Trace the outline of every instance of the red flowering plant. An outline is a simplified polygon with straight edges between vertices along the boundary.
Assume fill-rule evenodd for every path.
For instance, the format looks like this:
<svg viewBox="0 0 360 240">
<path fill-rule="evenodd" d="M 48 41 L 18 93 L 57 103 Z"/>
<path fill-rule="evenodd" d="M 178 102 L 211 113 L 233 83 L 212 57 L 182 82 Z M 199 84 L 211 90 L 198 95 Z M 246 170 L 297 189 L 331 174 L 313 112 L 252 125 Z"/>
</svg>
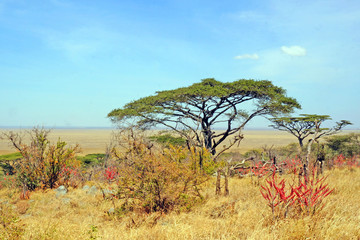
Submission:
<svg viewBox="0 0 360 240">
<path fill-rule="evenodd" d="M 255 165 L 251 167 L 251 171 L 256 177 L 260 178 L 264 176 L 268 173 L 269 173 L 271 167 L 265 163 L 265 164 L 259 161 Z"/>
<path fill-rule="evenodd" d="M 3 176 L 0 180 L 0 189 L 3 188 L 15 188 L 17 186 L 16 177 L 13 175 L 8 174 L 10 173 L 5 173 L 7 174 Z"/>
<path fill-rule="evenodd" d="M 295 196 L 293 188 L 286 186 L 286 182 L 285 179 L 279 179 L 276 174 L 275 167 L 273 167 L 273 172 L 271 176 L 266 180 L 266 184 L 261 186 L 260 192 L 266 201 L 267 199 L 268 205 L 271 209 L 273 216 L 279 216 L 283 214 L 285 218 L 288 211 L 289 205 L 291 205 Z"/>
<path fill-rule="evenodd" d="M 288 159 L 284 160 L 281 164 L 281 168 L 283 169 L 285 173 L 295 173 L 302 167 L 302 163 L 300 159 L 298 157 L 294 157 L 296 158 Z"/>
<path fill-rule="evenodd" d="M 341 154 L 339 155 L 333 159 L 333 166 L 338 168 L 342 168 L 347 167 L 351 169 L 352 168 L 356 167 L 360 167 L 360 162 L 358 161 L 356 156 L 350 157 L 352 158 L 346 157 L 345 156 Z"/>
<path fill-rule="evenodd" d="M 323 201 L 333 190 L 325 183 L 326 177 L 318 178 L 315 167 L 309 177 L 303 176 L 297 184 L 295 184 L 295 178 L 293 178 L 291 184 L 287 183 L 286 179 L 279 179 L 276 175 L 276 171 L 267 179 L 265 185 L 262 185 L 260 191 L 263 197 L 267 202 L 269 207 L 271 208 L 273 217 L 287 217 L 290 212 L 295 216 L 299 215 L 299 213 L 307 215 L 313 215 L 319 211 L 324 206 Z"/>
<path fill-rule="evenodd" d="M 76 165 L 68 165 L 64 164 L 59 174 L 59 179 L 58 184 L 64 185 L 68 187 L 69 186 L 73 187 L 77 187 L 78 185 L 78 178 L 80 178 L 81 177 L 79 173 L 79 167 Z"/>
<path fill-rule="evenodd" d="M 330 189 L 327 183 L 325 183 L 326 177 L 319 178 L 316 174 L 316 168 L 314 168 L 311 175 L 308 177 L 304 176 L 299 183 L 297 187 L 292 187 L 295 194 L 294 202 L 293 205 L 298 207 L 301 212 L 309 215 L 309 214 L 313 215 L 324 206 L 322 203 L 324 198 L 333 192 L 334 189 Z"/>
<path fill-rule="evenodd" d="M 106 179 L 109 183 L 109 184 L 114 181 L 115 181 L 115 180 L 118 175 L 117 168 L 115 167 L 109 167 L 105 169 L 105 171 L 104 175 Z"/>
<path fill-rule="evenodd" d="M 236 168 L 236 173 L 239 177 L 243 177 L 250 173 L 251 171 L 251 169 L 249 168 L 238 168 L 237 170 Z"/>
</svg>

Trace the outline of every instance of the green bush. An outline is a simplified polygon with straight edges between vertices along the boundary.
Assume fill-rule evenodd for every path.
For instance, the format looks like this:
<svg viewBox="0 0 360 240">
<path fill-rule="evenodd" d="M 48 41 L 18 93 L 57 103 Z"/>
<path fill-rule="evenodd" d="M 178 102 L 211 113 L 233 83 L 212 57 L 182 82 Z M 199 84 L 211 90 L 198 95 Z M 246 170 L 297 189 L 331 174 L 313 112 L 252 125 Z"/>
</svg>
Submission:
<svg viewBox="0 0 360 240">
<path fill-rule="evenodd" d="M 164 134 L 162 135 L 150 136 L 149 139 L 161 144 L 165 145 L 166 146 L 172 145 L 177 146 L 185 146 L 186 144 L 186 139 L 179 137 L 175 137 L 170 134 Z"/>
<path fill-rule="evenodd" d="M 4 155 L 0 155 L 0 162 L 5 161 L 12 161 L 21 159 L 22 156 L 21 153 L 17 152 L 18 153 L 13 153 Z"/>
<path fill-rule="evenodd" d="M 19 153 L 11 153 L 13 154 L 0 155 L 0 176 L 3 175 L 13 175 L 15 171 L 14 164 L 14 162 L 21 159 L 22 155 Z"/>
<path fill-rule="evenodd" d="M 82 163 L 80 164 L 86 168 L 87 167 L 98 165 L 104 163 L 106 156 L 106 154 L 102 154 L 98 153 L 99 154 L 88 154 L 85 156 L 78 156 L 77 159 Z"/>
<path fill-rule="evenodd" d="M 326 145 L 329 149 L 331 154 L 333 155 L 337 155 L 341 154 L 347 157 L 350 157 L 355 155 L 360 154 L 360 134 L 356 134 L 352 133 L 353 134 L 341 135 L 337 135 L 329 137 L 326 140 Z"/>
</svg>

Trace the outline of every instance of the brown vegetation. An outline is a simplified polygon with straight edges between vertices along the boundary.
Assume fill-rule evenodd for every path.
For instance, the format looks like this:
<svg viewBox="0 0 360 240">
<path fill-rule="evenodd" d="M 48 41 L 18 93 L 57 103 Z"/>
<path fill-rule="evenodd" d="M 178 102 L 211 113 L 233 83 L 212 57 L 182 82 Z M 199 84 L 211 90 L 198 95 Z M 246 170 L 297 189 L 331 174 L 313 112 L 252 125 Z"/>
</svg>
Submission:
<svg viewBox="0 0 360 240">
<path fill-rule="evenodd" d="M 225 155 L 223 162 L 214 163 L 211 159 L 211 154 L 203 150 L 178 146 L 161 146 L 129 134 L 126 139 L 113 143 L 103 163 L 97 165 L 75 170 L 79 175 L 73 184 L 64 184 L 67 191 L 60 193 L 45 184 L 37 187 L 28 200 L 20 200 L 20 190 L 14 174 L 4 175 L 0 182 L 0 239 L 340 239 L 358 239 L 360 235 L 360 201 L 360 176 L 359 159 L 340 155 L 327 163 L 331 170 L 325 170 L 323 176 L 318 176 L 314 168 L 313 175 L 308 179 L 301 177 L 297 171 L 301 168 L 297 159 L 279 161 L 276 169 L 270 166 L 275 161 L 274 156 L 282 151 L 264 147 L 263 152 L 251 151 L 249 160 L 236 163 L 240 168 L 229 167 L 232 163 L 227 157 L 238 157 L 238 155 Z M 215 195 L 215 188 L 220 178 L 212 175 L 220 168 L 225 172 L 227 187 L 221 184 L 221 188 L 226 190 L 224 195 Z M 61 173 L 69 177 L 75 174 L 65 167 Z M 200 169 L 199 159 L 204 161 Z"/>
<path fill-rule="evenodd" d="M 236 178 L 230 179 L 230 197 L 219 197 L 214 195 L 214 179 L 205 184 L 203 193 L 207 200 L 205 204 L 196 206 L 191 212 L 178 213 L 174 212 L 160 217 L 159 213 L 155 213 L 139 215 L 130 215 L 114 220 L 108 212 L 113 206 L 112 201 L 104 201 L 101 195 L 89 196 L 81 189 L 70 189 L 69 194 L 58 199 L 53 191 L 39 191 L 34 193 L 25 214 L 18 213 L 17 218 L 21 221 L 13 221 L 12 226 L 8 231 L 19 231 L 23 229 L 23 239 L 307 239 L 357 239 L 360 235 L 360 201 L 360 169 L 335 169 L 327 172 L 329 186 L 336 189 L 325 201 L 326 205 L 318 214 L 311 216 L 301 216 L 274 221 L 272 215 L 259 191 L 259 186 L 253 184 L 250 177 L 240 179 Z M 3 202 L 9 201 L 8 206 L 16 205 L 19 200 L 9 197 L 9 189 L 1 189 L 0 195 Z"/>
</svg>

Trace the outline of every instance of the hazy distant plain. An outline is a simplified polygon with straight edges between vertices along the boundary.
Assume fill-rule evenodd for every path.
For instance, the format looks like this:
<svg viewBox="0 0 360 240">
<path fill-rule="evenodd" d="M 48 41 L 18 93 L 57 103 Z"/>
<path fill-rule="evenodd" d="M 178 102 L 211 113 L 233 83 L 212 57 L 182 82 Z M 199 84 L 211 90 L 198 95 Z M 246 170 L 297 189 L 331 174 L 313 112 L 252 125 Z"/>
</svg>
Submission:
<svg viewBox="0 0 360 240">
<path fill-rule="evenodd" d="M 59 138 L 71 145 L 79 144 L 82 150 L 81 155 L 84 155 L 94 153 L 104 153 L 107 145 L 111 142 L 114 130 L 110 129 L 53 129 L 49 135 L 50 142 L 56 142 Z M 274 145 L 274 147 L 283 146 L 296 141 L 296 138 L 290 134 L 286 132 L 271 130 L 245 130 L 243 133 L 245 138 L 240 143 L 239 147 L 235 146 L 230 151 L 238 151 L 242 153 L 255 148 L 260 148 L 265 145 L 269 147 Z M 8 141 L 4 139 L 0 139 L 0 155 L 16 152 L 16 150 L 10 145 Z M 4 132 L 9 131 L 9 129 L 0 129 L 0 132 Z M 154 135 L 156 134 L 156 130 L 155 130 L 148 134 Z M 25 138 L 23 143 L 28 143 L 29 139 Z M 20 130 L 12 130 L 18 133 Z M 24 133 L 28 130 L 21 130 Z M 350 131 L 344 131 L 348 133 Z"/>
</svg>

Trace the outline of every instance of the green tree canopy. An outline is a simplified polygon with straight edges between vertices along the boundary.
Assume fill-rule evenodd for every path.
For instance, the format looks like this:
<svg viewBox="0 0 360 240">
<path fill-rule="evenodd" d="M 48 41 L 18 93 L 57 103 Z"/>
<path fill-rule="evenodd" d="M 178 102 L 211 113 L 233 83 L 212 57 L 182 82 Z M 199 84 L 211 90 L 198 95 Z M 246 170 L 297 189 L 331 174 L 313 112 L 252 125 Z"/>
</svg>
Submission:
<svg viewBox="0 0 360 240">
<path fill-rule="evenodd" d="M 272 123 L 271 127 L 282 131 L 286 131 L 290 133 L 295 136 L 298 140 L 300 147 L 303 147 L 303 140 L 310 135 L 314 135 L 314 141 L 322 137 L 334 134 L 341 130 L 344 127 L 352 123 L 346 120 L 342 120 L 339 122 L 337 122 L 335 126 L 331 128 L 322 128 L 321 126 L 323 122 L 327 120 L 331 120 L 331 117 L 328 115 L 306 114 L 300 114 L 300 116 L 294 117 L 281 117 L 271 118 Z"/>
<path fill-rule="evenodd" d="M 347 125 L 351 125 L 352 123 L 346 120 L 341 120 L 340 122 L 336 122 L 336 125 L 330 128 L 325 128 L 321 127 L 324 121 L 331 120 L 329 115 L 306 114 L 302 114 L 297 117 L 288 117 L 274 118 L 270 119 L 273 123 L 272 127 L 279 130 L 286 131 L 297 137 L 302 152 L 303 141 L 306 137 L 310 137 L 310 138 L 307 144 L 307 151 L 306 158 L 302 158 L 304 174 L 306 177 L 309 173 L 310 156 L 311 152 L 311 147 L 313 143 L 318 141 L 321 137 L 332 135 L 338 132 Z M 322 171 L 322 164 L 321 166 L 320 166 Z"/>
<path fill-rule="evenodd" d="M 189 86 L 171 90 L 155 92 L 157 94 L 151 96 L 145 97 L 127 104 L 121 108 L 115 109 L 107 115 L 113 121 L 123 124 L 129 121 L 141 127 L 151 127 L 159 124 L 167 127 L 177 132 L 184 137 L 198 146 L 206 147 L 215 156 L 217 147 L 228 137 L 232 135 L 232 140 L 225 148 L 227 149 L 242 139 L 241 130 L 248 122 L 256 116 L 265 115 L 272 115 L 288 113 L 292 112 L 294 108 L 300 108 L 299 103 L 295 99 L 286 96 L 286 92 L 283 88 L 275 86 L 269 81 L 265 80 L 260 81 L 243 79 L 232 82 L 224 83 L 211 78 L 201 80 L 201 82 Z M 213 128 L 217 126 L 221 128 L 225 128 L 225 130 L 215 132 Z"/>
</svg>

